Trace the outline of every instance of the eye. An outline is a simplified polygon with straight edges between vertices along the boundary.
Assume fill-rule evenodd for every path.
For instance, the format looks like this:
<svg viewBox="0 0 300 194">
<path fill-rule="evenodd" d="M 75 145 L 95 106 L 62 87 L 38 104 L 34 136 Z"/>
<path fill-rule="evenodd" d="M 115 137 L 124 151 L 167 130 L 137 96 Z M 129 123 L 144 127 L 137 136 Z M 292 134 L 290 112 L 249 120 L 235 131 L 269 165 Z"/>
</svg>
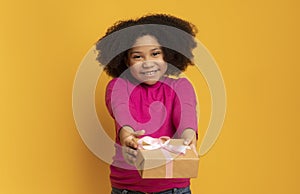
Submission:
<svg viewBox="0 0 300 194">
<path fill-rule="evenodd" d="M 135 59 L 140 59 L 141 57 L 141 55 L 133 55 L 132 58 Z"/>
<path fill-rule="evenodd" d="M 161 53 L 160 51 L 155 51 L 157 52 L 154 52 L 151 54 L 155 57 L 159 56 Z"/>
</svg>

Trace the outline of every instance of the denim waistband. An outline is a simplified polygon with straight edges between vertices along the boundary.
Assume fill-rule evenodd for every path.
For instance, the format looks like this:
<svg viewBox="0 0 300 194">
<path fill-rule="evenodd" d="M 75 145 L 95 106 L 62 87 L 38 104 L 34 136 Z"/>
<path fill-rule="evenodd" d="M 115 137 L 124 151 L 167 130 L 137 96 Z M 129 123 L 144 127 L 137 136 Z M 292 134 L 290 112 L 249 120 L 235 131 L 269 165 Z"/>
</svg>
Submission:
<svg viewBox="0 0 300 194">
<path fill-rule="evenodd" d="M 175 188 L 159 192 L 154 192 L 148 193 L 149 192 L 144 193 L 146 192 L 133 191 L 124 189 L 112 188 L 112 190 L 111 194 L 191 194 L 190 187 L 188 186 L 189 187 L 181 188 Z"/>
</svg>

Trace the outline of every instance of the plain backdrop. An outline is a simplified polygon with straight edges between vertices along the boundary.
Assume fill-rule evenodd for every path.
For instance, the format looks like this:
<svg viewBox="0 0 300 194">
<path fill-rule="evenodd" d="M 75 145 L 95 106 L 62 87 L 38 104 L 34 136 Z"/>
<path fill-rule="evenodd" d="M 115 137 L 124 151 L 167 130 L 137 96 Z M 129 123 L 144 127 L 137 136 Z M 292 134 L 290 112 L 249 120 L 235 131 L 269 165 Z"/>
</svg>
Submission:
<svg viewBox="0 0 300 194">
<path fill-rule="evenodd" d="M 18 0 L 14 1 L 2 0 L 0 8 L 0 91 L 0 151 L 1 155 L 0 166 L 0 194 L 101 194 L 110 192 L 109 173 L 109 166 L 91 153 L 83 142 L 76 128 L 72 111 L 72 91 L 75 75 L 81 61 L 87 52 L 114 22 L 118 20 L 138 17 L 147 13 L 168 13 L 190 21 L 198 27 L 199 31 L 197 38 L 205 45 L 217 62 L 225 82 L 227 95 L 227 114 L 222 131 L 213 148 L 201 159 L 198 178 L 191 180 L 193 194 L 263 194 L 267 193 L 278 194 L 300 194 L 299 179 L 300 170 L 299 141 L 300 137 L 299 124 L 299 76 L 300 72 L 299 47 L 299 2 L 295 0 L 247 0 L 243 1 L 237 0 L 160 0 L 146 1 L 138 0 L 114 1 L 84 0 L 44 1 L 32 0 L 24 1 Z M 211 103 L 208 88 L 200 73 L 194 68 L 189 68 L 187 74 L 196 88 L 201 112 L 199 126 L 201 142 L 209 121 Z M 105 84 L 110 79 L 104 75 L 100 77 L 95 96 L 99 120 L 104 123 L 105 129 L 112 138 L 114 137 L 112 121 L 105 108 L 103 96 Z"/>
</svg>

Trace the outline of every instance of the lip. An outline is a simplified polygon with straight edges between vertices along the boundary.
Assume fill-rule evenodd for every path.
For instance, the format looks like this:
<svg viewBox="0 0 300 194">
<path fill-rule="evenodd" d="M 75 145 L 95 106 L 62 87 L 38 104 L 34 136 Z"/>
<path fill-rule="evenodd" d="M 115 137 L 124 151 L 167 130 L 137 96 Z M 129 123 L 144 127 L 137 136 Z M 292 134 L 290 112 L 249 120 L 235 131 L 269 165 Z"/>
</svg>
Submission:
<svg viewBox="0 0 300 194">
<path fill-rule="evenodd" d="M 151 76 L 155 75 L 159 70 L 160 72 L 160 69 L 155 69 L 157 70 L 144 71 L 139 73 L 145 76 Z"/>
</svg>

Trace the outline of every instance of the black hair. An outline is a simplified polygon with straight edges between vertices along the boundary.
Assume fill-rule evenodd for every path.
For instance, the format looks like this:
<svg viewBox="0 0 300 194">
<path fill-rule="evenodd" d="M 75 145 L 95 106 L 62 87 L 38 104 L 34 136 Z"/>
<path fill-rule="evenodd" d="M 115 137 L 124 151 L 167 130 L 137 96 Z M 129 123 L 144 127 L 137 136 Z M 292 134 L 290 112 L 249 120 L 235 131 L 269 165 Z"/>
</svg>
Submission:
<svg viewBox="0 0 300 194">
<path fill-rule="evenodd" d="M 128 68 L 126 64 L 127 56 L 128 51 L 138 38 L 147 35 L 154 36 L 157 40 L 161 47 L 165 61 L 169 64 L 166 73 L 168 75 L 177 75 L 186 69 L 188 65 L 193 65 L 191 60 L 193 57 L 192 51 L 197 45 L 194 39 L 197 32 L 197 28 L 189 22 L 173 16 L 165 14 L 149 14 L 136 19 L 125 20 L 117 22 L 107 30 L 106 34 L 96 43 L 96 49 L 98 53 L 97 59 L 104 68 L 107 74 L 113 77 L 118 77 Z"/>
</svg>

